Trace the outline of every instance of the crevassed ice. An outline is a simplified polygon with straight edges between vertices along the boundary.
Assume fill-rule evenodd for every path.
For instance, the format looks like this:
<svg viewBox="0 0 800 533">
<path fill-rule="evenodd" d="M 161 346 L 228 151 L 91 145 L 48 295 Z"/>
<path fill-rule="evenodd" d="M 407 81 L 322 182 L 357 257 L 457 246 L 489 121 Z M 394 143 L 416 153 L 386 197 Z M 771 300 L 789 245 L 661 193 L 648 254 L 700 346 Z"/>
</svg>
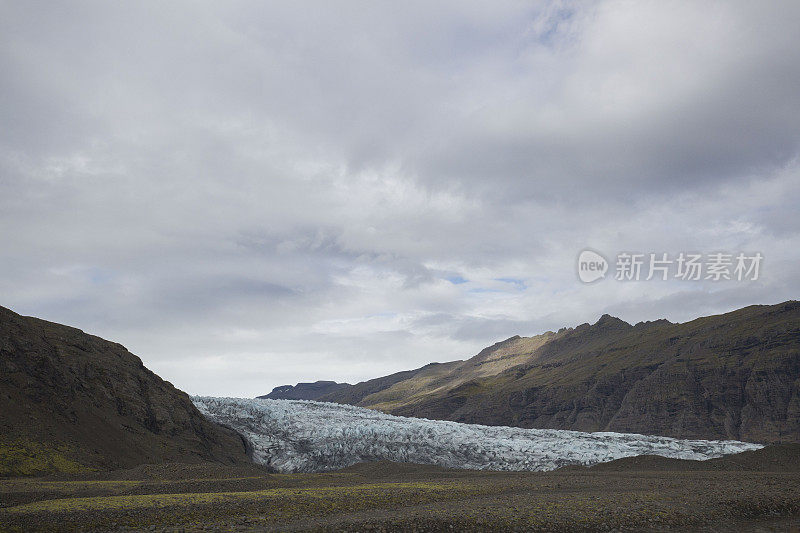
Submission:
<svg viewBox="0 0 800 533">
<path fill-rule="evenodd" d="M 684 440 L 665 437 L 607 432 L 592 433 L 571 431 L 488 426 L 394 416 L 363 408 L 315 401 L 193 397 L 193 403 L 210 419 L 235 429 L 250 442 L 254 461 L 271 467 L 280 472 L 318 472 L 342 468 L 360 462 L 384 460 L 471 469 L 530 471 L 546 471 L 570 464 L 589 465 L 624 457 L 647 454 L 675 458 L 701 460 L 762 448 L 762 445 L 735 441 Z"/>
</svg>

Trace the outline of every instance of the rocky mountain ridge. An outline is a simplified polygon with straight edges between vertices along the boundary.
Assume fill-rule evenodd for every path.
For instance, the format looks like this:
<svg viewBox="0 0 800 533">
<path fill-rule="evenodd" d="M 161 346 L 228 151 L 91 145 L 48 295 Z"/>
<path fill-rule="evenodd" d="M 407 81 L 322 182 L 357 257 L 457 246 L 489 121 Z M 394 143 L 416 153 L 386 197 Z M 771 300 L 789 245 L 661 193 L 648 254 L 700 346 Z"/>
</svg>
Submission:
<svg viewBox="0 0 800 533">
<path fill-rule="evenodd" d="M 757 442 L 800 442 L 800 302 L 790 301 L 775 305 L 757 305 L 676 325 L 664 319 L 632 325 L 606 314 L 596 322 L 531 337 L 513 337 L 491 346 L 470 359 L 431 365 L 352 385 L 313 399 L 372 408 L 391 414 L 492 425 L 507 425 L 528 428 L 631 432 L 680 438 L 733 439 Z"/>
</svg>

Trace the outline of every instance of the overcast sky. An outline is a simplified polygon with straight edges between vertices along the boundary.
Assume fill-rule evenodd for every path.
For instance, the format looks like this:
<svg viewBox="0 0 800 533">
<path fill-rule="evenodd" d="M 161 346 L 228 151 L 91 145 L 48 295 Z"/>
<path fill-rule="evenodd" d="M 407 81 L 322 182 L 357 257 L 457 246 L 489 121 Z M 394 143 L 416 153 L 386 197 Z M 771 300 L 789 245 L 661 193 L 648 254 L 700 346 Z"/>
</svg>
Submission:
<svg viewBox="0 0 800 533">
<path fill-rule="evenodd" d="M 74 326 L 123 344 L 159 374 L 190 393 L 239 396 L 267 393 L 276 385 L 321 379 L 353 382 L 438 361 L 461 359 L 514 334 L 531 335 L 612 314 L 633 323 L 663 317 L 678 322 L 753 304 L 800 298 L 800 31 L 800 2 L 781 2 L 414 2 L 38 2 L 0 0 L 0 306 Z M 576 256 L 586 247 L 601 252 L 614 265 L 616 253 L 759 252 L 764 256 L 759 279 L 746 281 L 615 281 L 613 275 L 588 285 L 576 277 Z"/>
</svg>

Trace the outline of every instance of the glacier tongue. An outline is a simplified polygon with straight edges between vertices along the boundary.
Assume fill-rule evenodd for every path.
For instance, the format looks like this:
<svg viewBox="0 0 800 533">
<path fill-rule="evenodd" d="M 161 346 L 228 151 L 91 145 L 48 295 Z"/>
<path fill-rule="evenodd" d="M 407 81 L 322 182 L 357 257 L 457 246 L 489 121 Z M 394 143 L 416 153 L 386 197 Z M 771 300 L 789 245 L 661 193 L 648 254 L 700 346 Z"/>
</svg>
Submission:
<svg viewBox="0 0 800 533">
<path fill-rule="evenodd" d="M 193 403 L 208 417 L 241 433 L 252 445 L 254 462 L 270 466 L 279 472 L 317 472 L 342 468 L 359 462 L 383 460 L 470 469 L 530 471 L 551 470 L 567 464 L 589 465 L 624 457 L 647 454 L 675 458 L 702 460 L 758 448 L 762 445 L 733 441 L 684 440 L 665 437 L 607 432 L 590 433 L 562 430 L 527 429 L 478 425 L 393 416 L 369 409 L 314 401 L 193 397 Z"/>
</svg>

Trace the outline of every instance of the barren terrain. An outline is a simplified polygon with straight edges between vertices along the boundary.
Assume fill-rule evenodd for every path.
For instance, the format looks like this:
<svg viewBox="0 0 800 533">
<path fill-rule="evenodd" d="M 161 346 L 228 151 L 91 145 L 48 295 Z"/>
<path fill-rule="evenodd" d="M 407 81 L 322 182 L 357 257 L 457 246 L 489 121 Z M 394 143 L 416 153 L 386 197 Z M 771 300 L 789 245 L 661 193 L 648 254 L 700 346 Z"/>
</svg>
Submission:
<svg viewBox="0 0 800 533">
<path fill-rule="evenodd" d="M 148 466 L 102 474 L 61 475 L 57 477 L 0 480 L 0 522 L 3 530 L 154 530 L 177 531 L 219 530 L 296 531 L 524 531 L 623 530 L 788 531 L 800 524 L 800 446 L 784 445 L 703 462 L 647 457 L 628 458 L 590 468 L 569 467 L 550 472 L 482 472 L 390 463 L 361 464 L 336 472 L 316 474 L 274 474 L 257 467 L 225 467 L 217 465 L 170 465 Z"/>
</svg>

